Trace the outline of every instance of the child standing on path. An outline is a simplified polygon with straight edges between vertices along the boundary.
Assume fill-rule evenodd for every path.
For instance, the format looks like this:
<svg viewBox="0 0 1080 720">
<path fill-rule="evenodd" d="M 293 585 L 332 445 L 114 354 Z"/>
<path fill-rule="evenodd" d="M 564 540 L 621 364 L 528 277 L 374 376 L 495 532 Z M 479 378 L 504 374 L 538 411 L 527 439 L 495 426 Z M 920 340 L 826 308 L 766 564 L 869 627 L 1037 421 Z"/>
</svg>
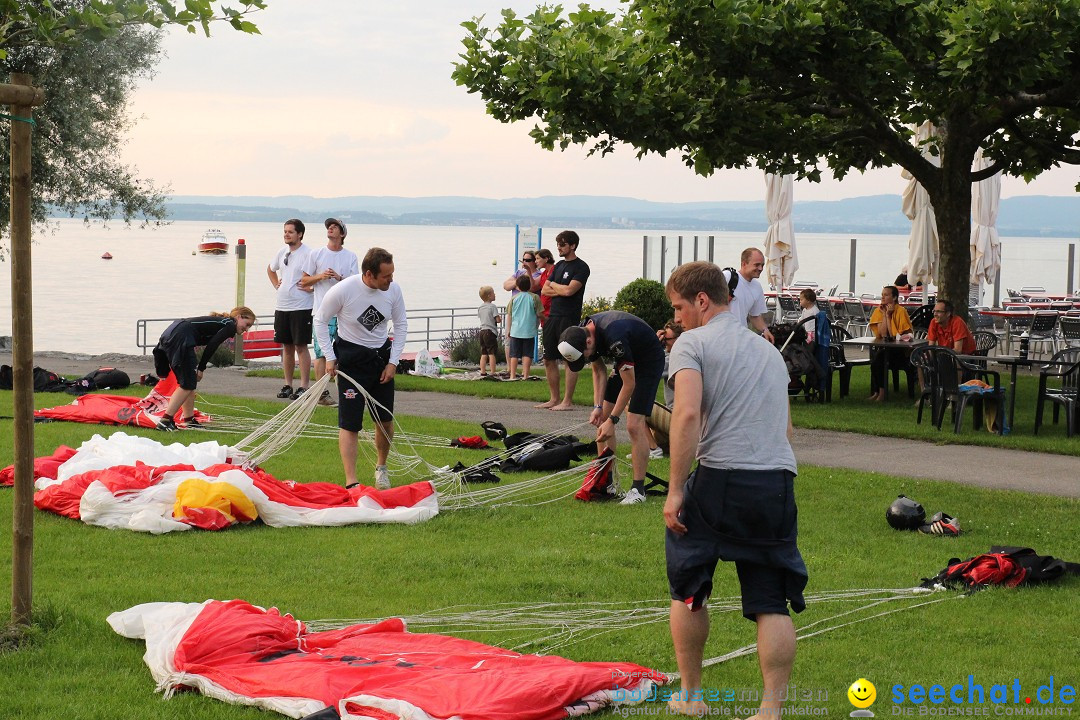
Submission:
<svg viewBox="0 0 1080 720">
<path fill-rule="evenodd" d="M 516 286 L 519 291 L 513 298 L 508 309 L 508 324 L 509 347 L 507 354 L 509 367 L 509 379 L 514 381 L 519 357 L 522 363 L 522 379 L 528 379 L 534 352 L 539 320 L 545 314 L 539 296 L 529 291 L 531 284 L 531 278 L 525 274 L 517 278 Z"/>
<path fill-rule="evenodd" d="M 480 375 L 495 374 L 497 362 L 497 346 L 498 338 L 497 325 L 499 321 L 498 310 L 494 303 L 495 293 L 491 286 L 482 286 L 479 290 L 479 295 L 483 303 L 478 309 L 478 313 L 481 325 L 479 337 L 480 347 Z"/>
</svg>

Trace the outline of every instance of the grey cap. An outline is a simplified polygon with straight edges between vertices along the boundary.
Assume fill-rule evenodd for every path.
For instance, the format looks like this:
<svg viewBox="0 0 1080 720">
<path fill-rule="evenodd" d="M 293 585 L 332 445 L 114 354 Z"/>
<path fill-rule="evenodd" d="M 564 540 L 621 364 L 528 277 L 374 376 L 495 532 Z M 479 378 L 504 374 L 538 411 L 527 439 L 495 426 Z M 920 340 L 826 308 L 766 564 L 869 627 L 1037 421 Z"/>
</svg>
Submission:
<svg viewBox="0 0 1080 720">
<path fill-rule="evenodd" d="M 343 238 L 347 236 L 347 228 L 345 224 L 341 221 L 335 218 L 330 217 L 332 218 L 328 218 L 324 221 L 324 225 L 328 230 L 331 225 L 336 225 L 340 228 Z"/>
</svg>

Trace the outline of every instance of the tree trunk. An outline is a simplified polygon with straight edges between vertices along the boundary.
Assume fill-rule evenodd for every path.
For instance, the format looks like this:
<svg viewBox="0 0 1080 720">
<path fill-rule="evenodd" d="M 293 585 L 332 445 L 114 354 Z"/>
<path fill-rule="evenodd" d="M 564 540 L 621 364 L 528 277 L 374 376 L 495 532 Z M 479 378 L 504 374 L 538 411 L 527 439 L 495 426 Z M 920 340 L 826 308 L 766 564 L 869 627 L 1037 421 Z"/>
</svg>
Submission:
<svg viewBox="0 0 1080 720">
<path fill-rule="evenodd" d="M 935 280 L 939 288 L 938 298 L 952 303 L 956 315 L 968 321 L 970 257 L 970 207 L 971 203 L 970 158 L 964 163 L 949 163 L 947 158 L 943 158 L 940 189 L 937 197 L 931 196 L 931 201 L 934 207 L 939 238 L 940 257 Z"/>
</svg>

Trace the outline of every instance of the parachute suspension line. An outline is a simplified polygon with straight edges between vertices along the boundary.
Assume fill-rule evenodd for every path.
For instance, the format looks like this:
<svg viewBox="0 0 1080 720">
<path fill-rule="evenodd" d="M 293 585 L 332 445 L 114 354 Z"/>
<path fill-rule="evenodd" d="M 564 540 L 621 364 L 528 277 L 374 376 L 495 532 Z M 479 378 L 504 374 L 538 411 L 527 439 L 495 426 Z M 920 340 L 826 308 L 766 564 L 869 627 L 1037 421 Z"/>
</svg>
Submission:
<svg viewBox="0 0 1080 720">
<path fill-rule="evenodd" d="M 831 621 L 837 618 L 857 612 L 866 610 L 879 604 L 901 598 L 888 598 L 873 602 L 861 608 L 818 621 L 799 629 L 796 635 L 797 640 L 805 640 L 832 631 L 877 618 L 904 611 L 964 597 L 960 595 L 952 595 L 933 599 L 878 613 L 846 622 L 833 625 L 808 633 L 802 633 L 805 628 Z M 757 644 L 750 644 L 726 654 L 703 661 L 702 668 L 720 664 L 729 660 L 753 654 L 757 652 Z M 679 677 L 679 673 L 666 673 L 673 679 Z"/>
<path fill-rule="evenodd" d="M 503 633 L 510 635 L 499 643 L 510 650 L 549 653 L 569 645 L 603 635 L 668 622 L 670 610 L 670 600 L 566 603 L 545 602 L 527 605 L 498 603 L 482 607 L 458 605 L 401 617 L 412 631 L 452 634 L 480 634 Z M 803 640 L 869 620 L 963 596 L 947 595 L 837 623 L 842 618 L 861 614 L 883 603 L 916 600 L 931 592 L 920 588 L 880 588 L 823 591 L 806 595 L 807 604 L 858 603 L 858 606 L 807 624 L 797 630 L 798 639 Z M 338 629 L 352 625 L 374 623 L 383 618 L 372 619 L 307 621 L 307 626 L 314 631 Z M 741 612 L 741 597 L 710 598 L 709 611 L 713 613 Z M 705 661 L 704 668 L 757 652 L 753 643 Z M 670 677 L 677 678 L 679 673 L 667 673 Z"/>
<path fill-rule="evenodd" d="M 494 486 L 478 490 L 465 490 L 443 494 L 441 488 L 439 502 L 441 510 L 460 510 L 484 507 L 523 506 L 535 506 L 556 502 L 574 494 L 580 486 L 585 473 L 600 461 L 594 460 L 584 465 L 547 475 L 508 484 L 504 486 Z M 436 482 L 437 489 L 444 483 Z M 452 477 L 460 474 L 453 473 Z"/>
<path fill-rule="evenodd" d="M 282 453 L 293 445 L 316 408 L 319 398 L 331 379 L 327 374 L 314 383 L 306 392 L 286 406 L 283 410 L 266 421 L 250 434 L 239 441 L 234 448 L 245 455 L 245 465 L 258 466 L 274 455 Z"/>
<path fill-rule="evenodd" d="M 390 450 L 387 460 L 388 470 L 392 476 L 409 476 L 420 479 L 443 473 L 441 469 L 428 463 L 416 450 L 414 437 L 404 432 L 393 412 L 375 399 L 355 380 L 339 370 L 336 375 L 348 382 L 364 397 L 366 408 L 371 416 L 389 416 L 394 432 L 388 433 L 381 422 L 373 422 L 372 439 L 377 432 L 387 439 Z M 363 444 L 363 453 L 374 463 L 374 450 L 372 444 Z M 407 454 L 400 451 L 391 440 L 397 440 L 397 446 L 406 445 L 411 452 Z M 448 447 L 449 441 L 441 438 L 439 446 Z"/>
</svg>

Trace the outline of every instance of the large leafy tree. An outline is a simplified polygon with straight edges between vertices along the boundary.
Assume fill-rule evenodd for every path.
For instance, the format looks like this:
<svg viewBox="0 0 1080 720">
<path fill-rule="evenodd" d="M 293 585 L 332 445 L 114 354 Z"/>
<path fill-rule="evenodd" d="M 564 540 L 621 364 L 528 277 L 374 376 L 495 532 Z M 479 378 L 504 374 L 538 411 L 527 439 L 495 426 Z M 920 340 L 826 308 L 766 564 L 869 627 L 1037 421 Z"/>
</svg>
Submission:
<svg viewBox="0 0 1080 720">
<path fill-rule="evenodd" d="M 938 283 L 957 308 L 967 308 L 971 183 L 1000 171 L 1029 179 L 1060 163 L 1080 164 L 1077 142 L 1080 113 L 1080 0 L 637 0 L 617 14 L 582 6 L 565 16 L 561 7 L 541 7 L 525 18 L 504 10 L 500 24 L 489 30 L 481 18 L 465 23 L 464 50 L 453 74 L 457 82 L 485 99 L 489 113 L 502 122 L 538 118 L 531 135 L 546 149 L 583 143 L 602 155 L 627 142 L 640 153 L 679 151 L 686 163 L 705 176 L 720 167 L 756 167 L 818 181 L 823 165 L 839 179 L 852 170 L 900 164 L 926 188 L 937 215 L 941 254 Z M 916 148 L 913 128 L 928 119 L 938 128 L 931 147 Z M 972 173 L 973 157 L 981 146 L 992 165 Z"/>
<path fill-rule="evenodd" d="M 33 196 L 32 211 L 35 222 L 46 219 L 50 204 L 71 214 L 87 217 L 156 220 L 166 217 L 162 190 L 119 161 L 119 151 L 131 122 L 126 108 L 137 81 L 150 76 L 160 56 L 160 27 L 179 24 L 192 32 L 209 32 L 211 22 L 223 19 L 242 32 L 257 32 L 256 26 L 246 19 L 247 14 L 265 6 L 263 0 L 240 0 L 236 8 L 219 7 L 208 0 L 188 0 L 180 9 L 165 1 L 140 2 L 91 0 L 0 0 L 0 69 L 5 77 L 14 72 L 29 73 L 36 85 L 45 89 L 45 105 L 34 109 L 35 130 L 32 151 Z M 0 144 L 0 181 L 6 189 L 10 172 L 7 142 Z M 10 200 L 4 191 L 0 195 L 0 230 L 7 227 Z"/>
</svg>

